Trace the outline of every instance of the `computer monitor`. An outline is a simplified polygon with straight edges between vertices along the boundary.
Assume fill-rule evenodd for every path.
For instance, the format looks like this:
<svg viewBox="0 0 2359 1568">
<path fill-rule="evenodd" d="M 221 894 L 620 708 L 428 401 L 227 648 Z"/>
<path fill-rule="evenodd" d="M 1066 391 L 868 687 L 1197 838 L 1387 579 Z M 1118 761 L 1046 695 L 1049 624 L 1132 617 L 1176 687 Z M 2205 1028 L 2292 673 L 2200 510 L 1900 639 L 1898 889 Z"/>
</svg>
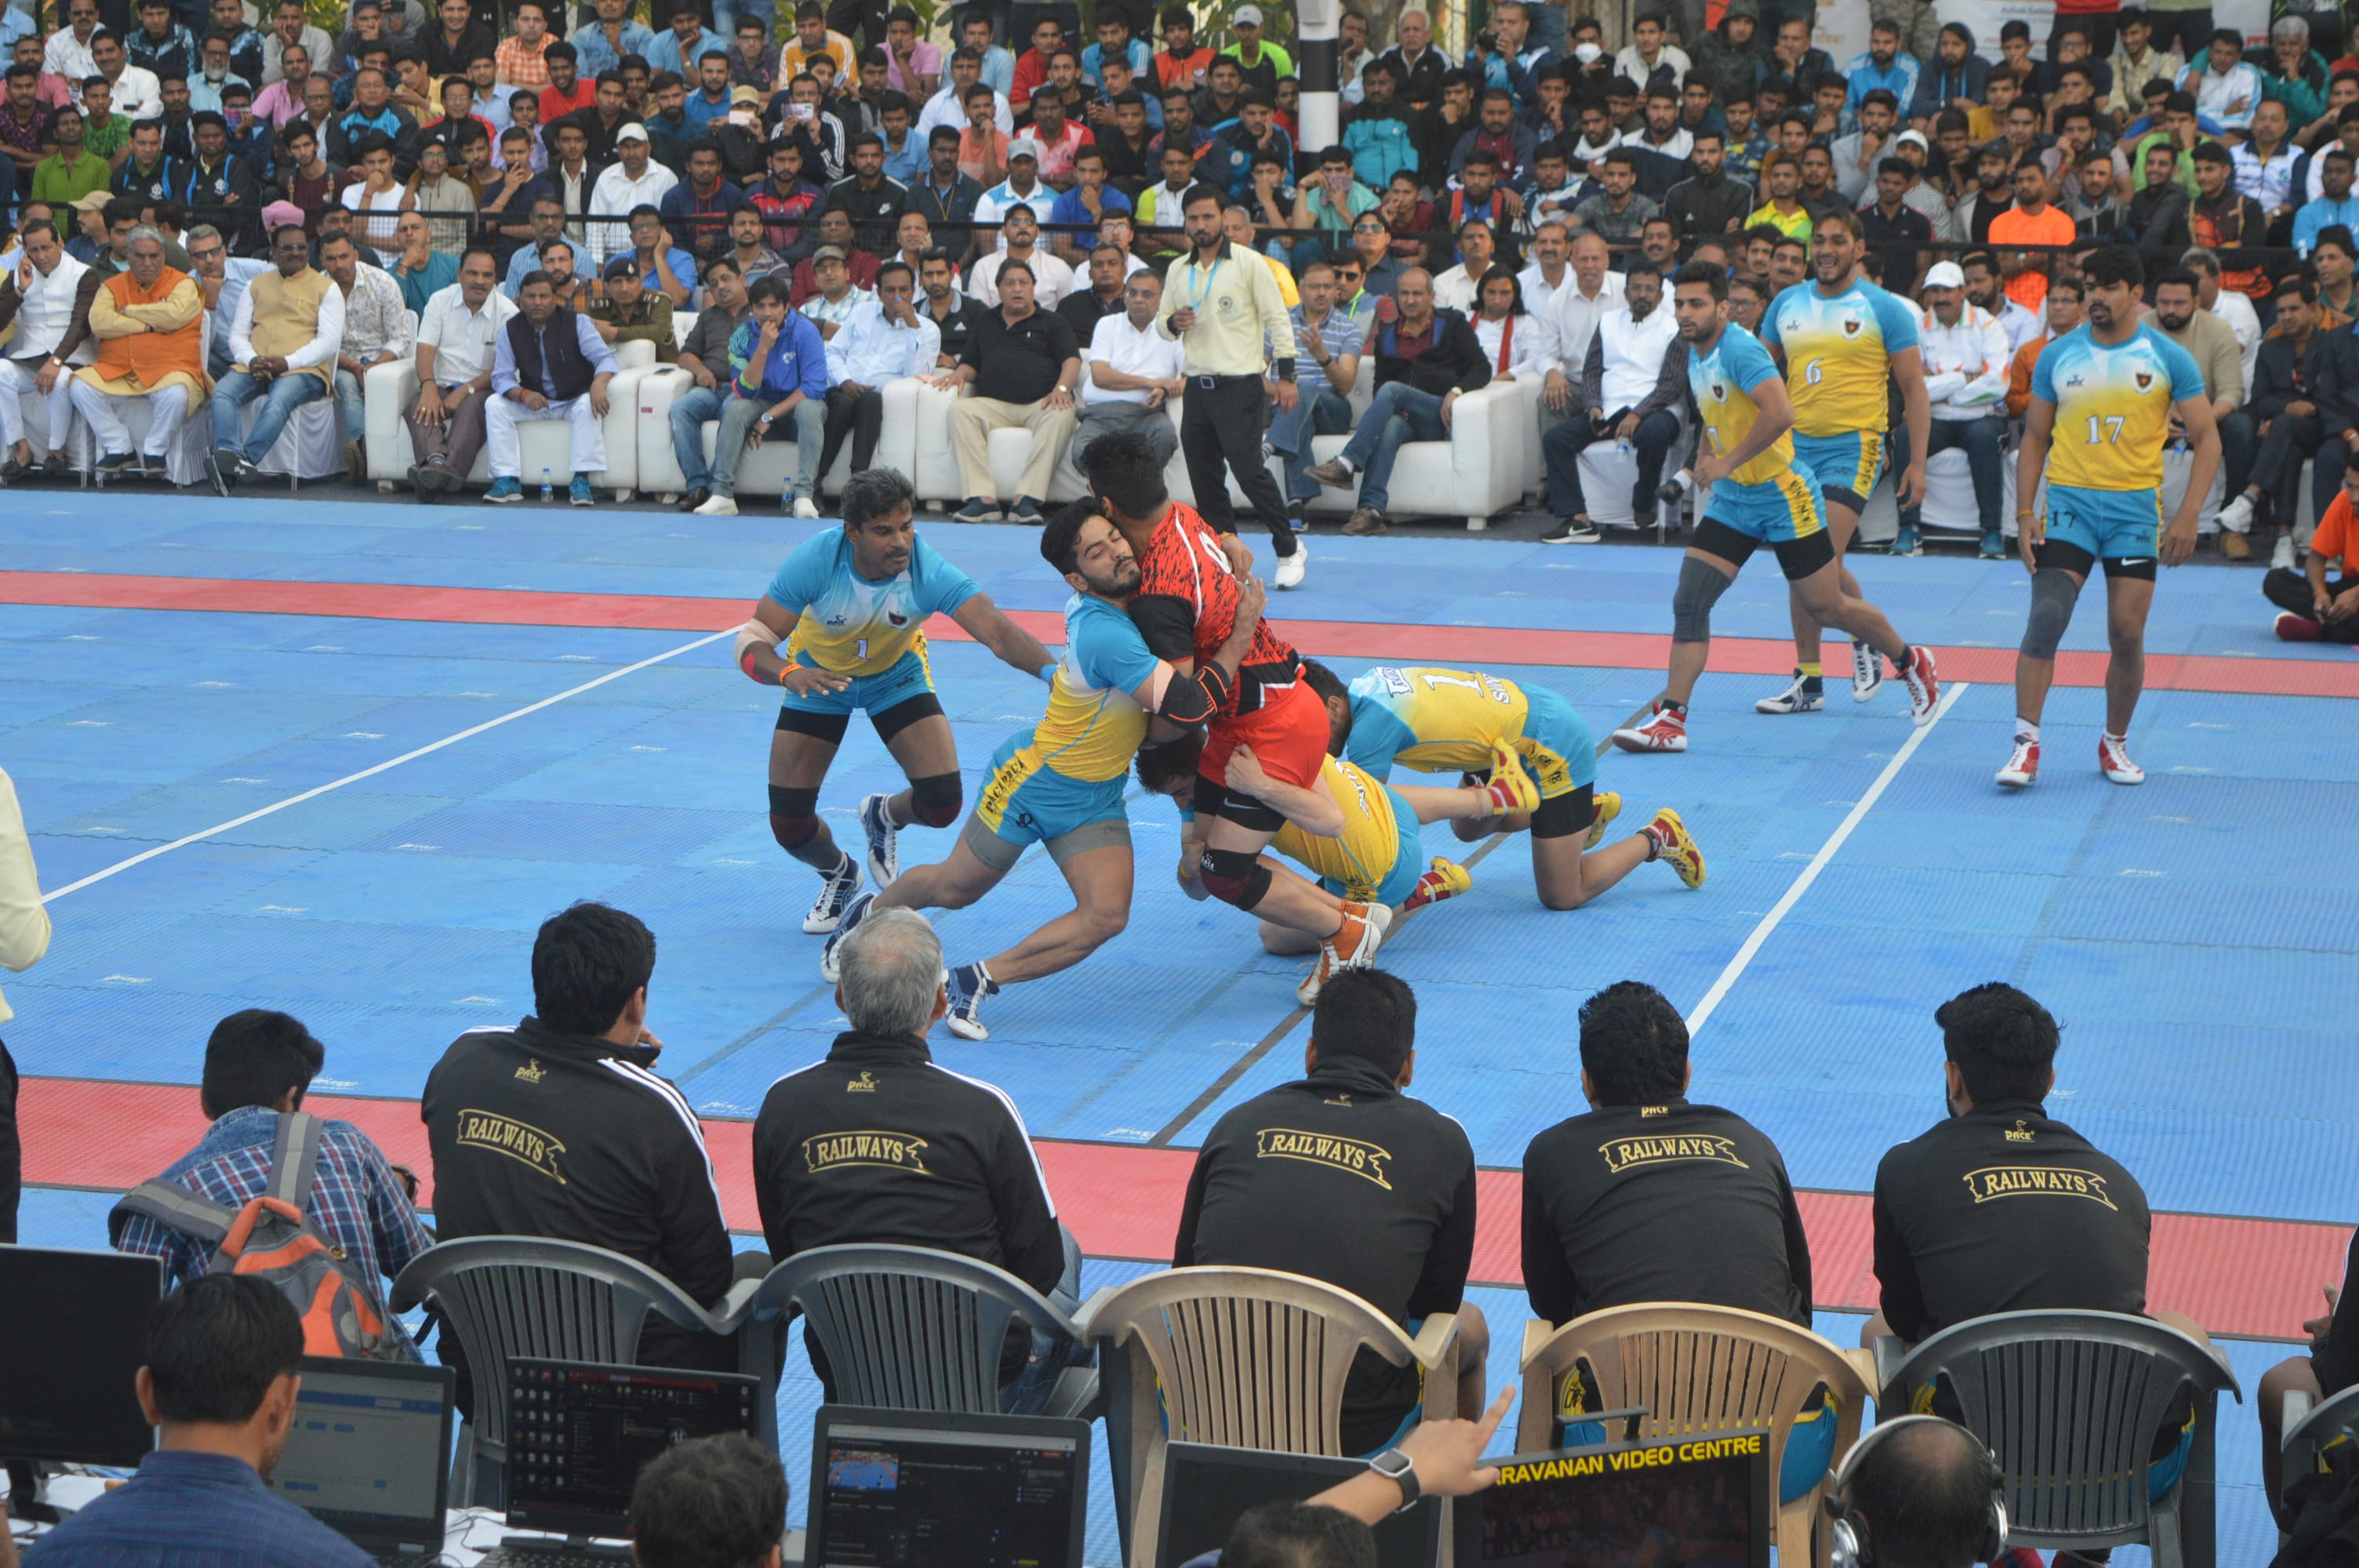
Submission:
<svg viewBox="0 0 2359 1568">
<path fill-rule="evenodd" d="M 1365 1460 L 1299 1454 L 1175 1442 L 1168 1445 L 1156 1562 L 1172 1568 L 1223 1545 L 1237 1519 L 1254 1508 L 1271 1501 L 1304 1500 L 1366 1469 Z M 1378 1568 L 1432 1568 L 1439 1557 L 1442 1511 L 1437 1501 L 1425 1498 L 1406 1512 L 1390 1517 L 1375 1528 Z"/>
<path fill-rule="evenodd" d="M 307 1356 L 302 1362 L 297 1405 L 283 1455 L 269 1479 L 270 1487 L 380 1560 L 397 1557 L 429 1560 L 441 1553 L 457 1375 L 449 1368 Z"/>
<path fill-rule="evenodd" d="M 10 1458 L 119 1466 L 136 1465 L 154 1446 L 155 1433 L 136 1400 L 136 1375 L 143 1361 L 147 1320 L 162 1292 L 164 1277 L 160 1259 L 114 1252 L 11 1246 L 0 1247 L 0 1454 Z"/>
<path fill-rule="evenodd" d="M 1767 1433 L 1755 1431 L 1524 1454 L 1501 1461 L 1499 1483 L 1458 1503 L 1455 1560 L 1461 1568 L 1560 1568 L 1586 1563 L 1680 1563 L 1688 1568 L 1767 1568 L 1772 1541 Z"/>
<path fill-rule="evenodd" d="M 957 1564 L 961 1568 L 1082 1568 L 1087 1508 L 1090 1425 L 1082 1421 L 1038 1417 L 905 1411 L 830 1405 L 821 1408 L 815 1422 L 804 1563 L 811 1568 L 899 1568 L 903 1564 Z"/>
<path fill-rule="evenodd" d="M 756 1433 L 757 1380 L 736 1375 L 515 1357 L 509 1362 L 508 1524 L 511 1528 L 580 1536 L 622 1538 L 629 1534 L 629 1502 L 637 1474 L 647 1462 L 682 1440 L 729 1433 Z"/>
</svg>

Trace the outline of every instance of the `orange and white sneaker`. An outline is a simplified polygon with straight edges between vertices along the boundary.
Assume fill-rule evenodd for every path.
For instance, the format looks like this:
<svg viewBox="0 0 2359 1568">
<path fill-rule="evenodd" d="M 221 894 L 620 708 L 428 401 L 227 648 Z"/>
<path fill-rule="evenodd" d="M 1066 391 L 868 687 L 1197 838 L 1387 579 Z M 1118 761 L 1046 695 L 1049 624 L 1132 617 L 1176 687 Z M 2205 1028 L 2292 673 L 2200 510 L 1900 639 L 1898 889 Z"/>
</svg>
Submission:
<svg viewBox="0 0 2359 1568">
<path fill-rule="evenodd" d="M 1326 981 L 1343 969 L 1370 968 L 1394 915 L 1389 906 L 1347 902 L 1343 904 L 1343 922 L 1338 933 L 1321 942 L 1312 972 L 1298 986 L 1298 1001 L 1306 1007 L 1314 1003 Z"/>
<path fill-rule="evenodd" d="M 2125 737 L 2101 736 L 2099 753 L 2101 770 L 2109 781 L 2121 785 L 2136 785 L 2143 784 L 2146 778 L 2145 771 L 2128 757 L 2125 746 Z"/>
<path fill-rule="evenodd" d="M 1601 843 L 1611 822 L 1619 816 L 1624 801 L 1618 793 L 1607 792 L 1593 795 L 1593 816 L 1585 844 L 1585 849 L 1594 849 Z"/>
<path fill-rule="evenodd" d="M 2009 761 L 1995 775 L 1995 781 L 1999 785 L 2011 788 L 2026 788 L 2037 780 L 2041 745 L 2037 739 L 2017 736 Z"/>
<path fill-rule="evenodd" d="M 1512 745 L 1498 741 L 1491 743 L 1492 765 L 1485 787 L 1491 816 L 1504 816 L 1535 811 L 1540 804 L 1538 789 L 1523 764 L 1521 757 Z"/>
<path fill-rule="evenodd" d="M 1688 744 L 1684 710 L 1671 708 L 1659 701 L 1654 704 L 1650 716 L 1641 723 L 1614 730 L 1611 738 L 1615 745 L 1625 751 L 1636 752 L 1684 752 Z"/>
<path fill-rule="evenodd" d="M 1471 873 L 1461 864 L 1443 857 L 1435 857 L 1400 907 L 1402 914 L 1454 897 L 1470 891 L 1472 883 Z"/>
<path fill-rule="evenodd" d="M 1910 715 L 1913 726 L 1922 727 L 1931 721 L 1937 710 L 1939 699 L 1939 685 L 1933 655 L 1924 646 L 1911 644 L 1908 665 L 1900 673 L 1910 699 Z"/>
<path fill-rule="evenodd" d="M 1660 808 L 1642 832 L 1651 844 L 1650 859 L 1659 860 L 1672 868 L 1688 888 L 1701 888 L 1706 878 L 1705 860 L 1678 813 L 1670 808 Z"/>
</svg>

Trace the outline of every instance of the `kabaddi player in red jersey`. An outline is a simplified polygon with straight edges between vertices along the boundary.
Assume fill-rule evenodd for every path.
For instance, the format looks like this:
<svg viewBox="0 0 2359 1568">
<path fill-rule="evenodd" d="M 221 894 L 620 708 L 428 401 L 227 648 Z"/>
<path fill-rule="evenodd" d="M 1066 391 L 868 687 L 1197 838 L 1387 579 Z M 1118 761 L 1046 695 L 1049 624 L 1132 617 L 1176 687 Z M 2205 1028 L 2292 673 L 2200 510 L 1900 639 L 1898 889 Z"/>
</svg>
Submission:
<svg viewBox="0 0 2359 1568">
<path fill-rule="evenodd" d="M 1297 991 L 1307 1006 L 1333 972 L 1371 964 L 1392 915 L 1388 906 L 1343 901 L 1262 853 L 1286 820 L 1262 801 L 1230 788 L 1223 780 L 1232 752 L 1248 747 L 1267 775 L 1301 788 L 1320 789 L 1328 741 L 1326 708 L 1302 679 L 1298 654 L 1266 619 L 1257 629 L 1235 679 L 1211 718 L 1194 787 L 1192 837 L 1201 836 L 1204 849 L 1196 867 L 1181 866 L 1181 881 L 1276 925 L 1300 931 L 1320 942 L 1317 965 Z M 1150 650 L 1183 676 L 1214 669 L 1211 657 L 1229 634 L 1240 593 L 1227 538 L 1213 530 L 1193 509 L 1169 500 L 1158 458 L 1143 437 L 1126 433 L 1099 438 L 1085 449 L 1082 467 L 1109 521 L 1121 532 L 1138 561 L 1142 582 L 1128 608 Z M 1170 727 L 1158 718 L 1148 745 L 1171 739 Z"/>
</svg>

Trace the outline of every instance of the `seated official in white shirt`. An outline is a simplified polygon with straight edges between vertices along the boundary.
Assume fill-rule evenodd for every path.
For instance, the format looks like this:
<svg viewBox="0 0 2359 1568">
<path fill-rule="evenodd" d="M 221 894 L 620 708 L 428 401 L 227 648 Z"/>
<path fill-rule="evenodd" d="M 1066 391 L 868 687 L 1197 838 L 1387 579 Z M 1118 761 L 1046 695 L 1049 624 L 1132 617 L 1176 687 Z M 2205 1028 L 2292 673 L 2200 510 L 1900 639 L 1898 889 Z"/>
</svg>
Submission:
<svg viewBox="0 0 2359 1568">
<path fill-rule="evenodd" d="M 0 283 L 0 327 L 13 320 L 16 335 L 0 362 L 0 437 L 7 449 L 0 477 L 12 481 L 29 472 L 38 461 L 52 477 L 62 476 L 69 466 L 65 447 L 71 424 L 71 367 L 56 353 L 73 321 L 77 289 L 89 268 L 65 253 L 54 224 L 35 219 L 19 233 L 23 254 L 12 274 Z M 26 393 L 41 396 L 46 402 L 46 451 L 37 454 L 27 437 L 21 399 Z M 72 365 L 90 363 L 95 351 L 86 343 L 72 356 Z"/>
<path fill-rule="evenodd" d="M 1038 243 L 1038 222 L 1032 209 L 1020 203 L 1007 210 L 1002 222 L 999 249 L 984 253 L 970 268 L 963 289 L 967 296 L 993 309 L 1001 304 L 995 282 L 1001 266 L 1010 258 L 1026 261 L 1034 272 L 1036 307 L 1050 312 L 1075 287 L 1075 276 L 1070 265 Z M 977 223 L 984 221 L 978 209 Z"/>
<path fill-rule="evenodd" d="M 1919 320 L 1919 341 L 1932 418 L 1927 457 L 1955 448 L 1965 449 L 1975 491 L 1984 556 L 1994 558 L 2005 556 L 2001 517 L 2004 481 L 2001 447 L 2006 428 L 2005 401 L 2014 349 L 2006 328 L 1987 311 L 1966 299 L 1966 275 L 1957 263 L 1945 261 L 1930 267 L 1920 291 L 1925 305 Z M 1893 553 L 1917 555 L 1922 507 L 1902 508 Z"/>
<path fill-rule="evenodd" d="M 404 414 L 415 460 L 408 478 L 421 501 L 461 489 L 487 440 L 485 418 L 499 333 L 517 313 L 517 306 L 499 290 L 495 253 L 475 245 L 462 254 L 458 281 L 429 297 L 419 323 L 416 353 L 419 385 L 417 404 Z"/>
<path fill-rule="evenodd" d="M 1459 233 L 1460 264 L 1436 274 L 1433 280 L 1435 309 L 1453 309 L 1472 319 L 1477 309 L 1479 280 L 1489 271 L 1497 251 L 1496 234 L 1485 220 L 1472 217 L 1462 224 Z"/>
<path fill-rule="evenodd" d="M 906 262 L 895 257 L 879 265 L 874 291 L 826 342 L 829 382 L 824 441 L 819 470 L 821 481 L 832 470 L 847 432 L 852 438 L 852 472 L 858 473 L 871 468 L 884 417 L 882 388 L 893 380 L 933 374 L 940 343 L 940 326 L 916 307 L 916 275 Z"/>
<path fill-rule="evenodd" d="M 1084 352 L 1089 373 L 1080 390 L 1081 407 L 1071 452 L 1078 471 L 1080 456 L 1093 440 L 1111 433 L 1135 431 L 1147 438 L 1158 462 L 1168 465 L 1179 449 L 1179 438 L 1170 406 L 1184 391 L 1184 346 L 1155 330 L 1164 280 L 1149 270 L 1130 276 L 1123 286 L 1123 309 L 1098 320 Z"/>
</svg>

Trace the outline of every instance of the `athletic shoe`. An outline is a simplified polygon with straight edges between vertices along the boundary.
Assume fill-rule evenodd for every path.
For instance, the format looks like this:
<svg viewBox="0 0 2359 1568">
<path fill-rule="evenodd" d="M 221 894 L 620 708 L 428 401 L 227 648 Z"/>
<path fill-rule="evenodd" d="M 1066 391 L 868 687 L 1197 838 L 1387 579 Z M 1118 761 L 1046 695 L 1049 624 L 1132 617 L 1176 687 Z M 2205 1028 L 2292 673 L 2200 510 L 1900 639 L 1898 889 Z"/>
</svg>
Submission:
<svg viewBox="0 0 2359 1568">
<path fill-rule="evenodd" d="M 823 945 L 821 960 L 821 974 L 825 982 L 835 983 L 840 978 L 841 946 L 864 916 L 877 895 L 875 889 L 860 892 L 842 907 L 840 916 Z"/>
<path fill-rule="evenodd" d="M 2222 507 L 2216 519 L 2223 534 L 2245 535 L 2248 533 L 2255 517 L 2256 509 L 2254 501 L 2249 492 L 2244 492 Z"/>
<path fill-rule="evenodd" d="M 1029 497 L 1019 495 L 1006 515 L 1008 522 L 1016 524 L 1038 527 L 1044 526 L 1046 519 L 1038 503 Z"/>
<path fill-rule="evenodd" d="M 2039 741 L 2017 736 L 2008 762 L 1995 775 L 1995 782 L 2002 786 L 2012 788 L 2026 788 L 2037 780 L 2039 762 Z"/>
<path fill-rule="evenodd" d="M 2004 560 L 2008 554 L 2002 534 L 1993 533 L 1982 536 L 1980 544 L 1980 558 L 1986 560 Z"/>
<path fill-rule="evenodd" d="M 807 934 L 824 935 L 836 929 L 847 906 L 862 887 L 862 874 L 858 862 L 846 854 L 838 872 L 822 875 L 822 887 L 810 912 L 804 917 L 802 928 Z"/>
<path fill-rule="evenodd" d="M 2295 543 L 2290 534 L 2279 534 L 2272 551 L 2271 568 L 2289 571 L 2295 570 L 2298 565 Z"/>
<path fill-rule="evenodd" d="M 2322 633 L 2322 623 L 2316 620 L 2288 611 L 2278 612 L 2274 623 L 2275 634 L 2281 640 L 2291 642 L 2315 642 L 2321 640 Z"/>
<path fill-rule="evenodd" d="M 240 455 L 233 449 L 215 449 L 208 452 L 205 461 L 206 471 L 220 496 L 228 497 L 239 476 Z"/>
<path fill-rule="evenodd" d="M 817 519 L 821 514 L 812 498 L 798 496 L 793 499 L 791 506 L 791 514 L 798 519 Z"/>
<path fill-rule="evenodd" d="M 1689 889 L 1700 888 L 1707 878 L 1704 860 L 1679 814 L 1671 808 L 1659 808 L 1644 831 L 1654 847 L 1653 858 L 1670 865 Z"/>
<path fill-rule="evenodd" d="M 1471 874 L 1461 864 L 1442 857 L 1434 857 L 1430 870 L 1420 877 L 1411 893 L 1400 906 L 1403 914 L 1432 903 L 1454 897 L 1470 890 L 1472 883 Z"/>
<path fill-rule="evenodd" d="M 1602 532 L 1587 518 L 1561 518 L 1539 536 L 1539 543 L 1549 545 L 1576 544 L 1594 544 L 1602 542 Z"/>
<path fill-rule="evenodd" d="M 1610 739 L 1623 750 L 1635 752 L 1682 752 L 1687 749 L 1688 740 L 1683 713 L 1670 708 L 1658 702 L 1653 708 L 1650 717 L 1639 724 L 1618 729 Z"/>
<path fill-rule="evenodd" d="M 1539 791 L 1522 764 L 1521 758 L 1512 746 L 1495 741 L 1491 744 L 1492 764 L 1485 791 L 1490 806 L 1490 815 L 1500 816 L 1536 811 L 1540 804 Z"/>
<path fill-rule="evenodd" d="M 1619 814 L 1623 806 L 1623 798 L 1617 792 L 1608 792 L 1593 795 L 1594 813 L 1584 848 L 1594 849 L 1602 842 L 1608 826 Z"/>
<path fill-rule="evenodd" d="M 864 796 L 860 806 L 860 821 L 866 838 L 866 870 L 879 890 L 890 885 L 898 876 L 897 837 L 898 831 L 885 813 L 889 795 L 880 793 Z"/>
<path fill-rule="evenodd" d="M 595 505 L 595 500 L 588 475 L 578 473 L 572 477 L 568 488 L 568 496 L 570 504 L 576 507 L 592 507 Z"/>
<path fill-rule="evenodd" d="M 1343 922 L 1338 933 L 1321 942 L 1314 970 L 1298 986 L 1298 1002 L 1308 1007 L 1315 1002 L 1325 982 L 1344 969 L 1370 968 L 1394 914 L 1388 906 L 1346 902 L 1343 906 Z"/>
<path fill-rule="evenodd" d="M 2142 784 L 2146 778 L 2145 771 L 2131 760 L 2126 752 L 2125 741 L 2101 735 L 2099 753 L 2101 770 L 2109 781 L 2121 785 Z"/>
<path fill-rule="evenodd" d="M 1298 588 L 1304 581 L 1309 552 L 1299 545 L 1292 554 L 1277 557 L 1273 579 L 1275 586 L 1281 590 Z"/>
<path fill-rule="evenodd" d="M 482 503 L 493 504 L 506 504 L 518 502 L 522 497 L 522 486 L 519 479 L 513 477 L 496 478 L 482 498 Z"/>
<path fill-rule="evenodd" d="M 1939 697 L 1939 686 L 1934 660 L 1930 653 L 1921 645 L 1911 645 L 1909 665 L 1900 673 L 1909 694 L 1911 723 L 1921 728 L 1931 721 L 1937 710 Z M 1854 697 L 1860 696 L 1855 686 Z M 1872 648 L 1868 656 L 1875 657 Z"/>
<path fill-rule="evenodd" d="M 1853 647 L 1852 697 L 1855 703 L 1864 703 L 1874 697 L 1884 682 L 1883 663 L 1872 644 L 1854 641 Z"/>
<path fill-rule="evenodd" d="M 1001 508 L 994 499 L 982 497 L 974 497 L 970 499 L 952 514 L 953 521 L 968 524 L 980 524 L 991 522 L 1001 514 Z"/>
<path fill-rule="evenodd" d="M 1788 687 L 1771 696 L 1756 701 L 1756 712 L 1780 715 L 1821 710 L 1824 705 L 1822 684 L 1817 677 L 1808 676 L 1798 667 Z"/>
<path fill-rule="evenodd" d="M 1912 557 L 1921 556 L 1922 550 L 1919 530 L 1914 526 L 1901 524 L 1888 550 L 1889 555 Z"/>
<path fill-rule="evenodd" d="M 951 1002 L 944 1021 L 952 1034 L 968 1041 L 981 1041 L 988 1038 L 988 1031 L 980 1021 L 979 1012 L 984 998 L 999 990 L 998 985 L 987 978 L 979 963 L 951 968 L 945 982 Z"/>
<path fill-rule="evenodd" d="M 1307 530 L 1310 525 L 1305 514 L 1305 503 L 1300 502 L 1288 502 L 1288 517 L 1289 527 L 1293 532 L 1299 533 Z"/>
<path fill-rule="evenodd" d="M 694 514 L 709 516 L 734 516 L 739 514 L 739 508 L 732 496 L 714 494 L 710 496 L 694 509 Z"/>
</svg>

